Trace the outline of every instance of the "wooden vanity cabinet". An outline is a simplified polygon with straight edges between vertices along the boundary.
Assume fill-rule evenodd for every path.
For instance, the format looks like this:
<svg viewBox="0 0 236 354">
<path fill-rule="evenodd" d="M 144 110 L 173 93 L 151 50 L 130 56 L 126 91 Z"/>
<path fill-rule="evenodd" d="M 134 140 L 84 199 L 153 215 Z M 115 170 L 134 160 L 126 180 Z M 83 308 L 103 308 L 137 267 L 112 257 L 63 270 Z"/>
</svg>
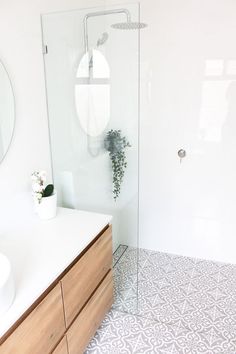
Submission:
<svg viewBox="0 0 236 354">
<path fill-rule="evenodd" d="M 62 338 L 62 339 L 60 343 L 58 344 L 56 348 L 52 353 L 53 354 L 68 354 L 68 347 L 66 335 Z"/>
<path fill-rule="evenodd" d="M 84 308 L 77 317 L 71 326 L 68 330 L 67 335 L 69 354 L 74 354 L 83 353 L 84 349 L 86 348 L 87 344 L 93 336 L 100 324 L 103 319 L 105 314 L 110 308 L 113 302 L 113 290 L 112 273 L 111 270 L 102 282 L 96 291 L 92 296 Z"/>
<path fill-rule="evenodd" d="M 112 246 L 112 241 L 111 228 L 108 228 L 88 250 L 84 255 L 63 278 L 61 281 L 64 303 L 66 327 L 69 327 L 75 317 L 80 311 L 91 295 L 111 268 L 112 260 L 112 254 L 111 250 Z"/>
<path fill-rule="evenodd" d="M 112 229 L 109 225 L 104 232 L 96 238 L 84 253 L 61 277 L 59 277 L 57 283 L 22 321 L 0 346 L 0 354 L 82 354 L 113 302 L 112 252 Z"/>
<path fill-rule="evenodd" d="M 60 283 L 39 303 L 39 304 L 5 341 L 0 347 L 0 354 L 33 354 L 50 353 L 63 335 L 65 331 L 64 317 Z"/>
</svg>

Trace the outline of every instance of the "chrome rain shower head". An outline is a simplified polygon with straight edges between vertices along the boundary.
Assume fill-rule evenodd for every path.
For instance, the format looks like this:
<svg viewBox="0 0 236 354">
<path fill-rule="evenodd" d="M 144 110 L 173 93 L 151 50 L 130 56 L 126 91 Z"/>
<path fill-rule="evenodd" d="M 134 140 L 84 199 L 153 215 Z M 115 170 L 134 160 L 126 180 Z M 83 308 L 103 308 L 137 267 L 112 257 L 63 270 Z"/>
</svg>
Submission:
<svg viewBox="0 0 236 354">
<path fill-rule="evenodd" d="M 115 29 L 124 30 L 137 30 L 142 29 L 148 26 L 146 25 L 148 24 L 138 22 L 134 22 L 128 21 L 127 22 L 123 22 L 112 24 L 111 27 Z"/>
<path fill-rule="evenodd" d="M 116 9 L 104 11 L 100 11 L 86 14 L 83 21 L 84 27 L 84 40 L 85 52 L 87 52 L 89 48 L 88 43 L 88 19 L 92 17 L 103 16 L 115 14 L 124 14 L 126 17 L 126 22 L 122 22 L 113 24 L 110 26 L 115 29 L 128 30 L 135 30 L 142 29 L 148 26 L 146 25 L 148 24 L 137 22 L 132 22 L 131 19 L 131 14 L 129 10 L 125 8 L 120 8 L 122 9 Z M 108 34 L 103 38 L 98 40 L 97 42 L 97 46 L 104 44 L 108 37 Z"/>
</svg>

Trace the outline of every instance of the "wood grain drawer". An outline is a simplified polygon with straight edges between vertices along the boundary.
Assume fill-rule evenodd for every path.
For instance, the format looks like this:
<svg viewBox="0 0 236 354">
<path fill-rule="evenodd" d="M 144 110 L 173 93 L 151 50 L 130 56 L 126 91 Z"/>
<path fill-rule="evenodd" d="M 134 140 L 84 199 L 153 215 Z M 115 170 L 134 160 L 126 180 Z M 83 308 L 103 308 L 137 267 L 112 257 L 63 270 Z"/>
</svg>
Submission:
<svg viewBox="0 0 236 354">
<path fill-rule="evenodd" d="M 113 284 L 112 271 L 110 271 L 83 309 L 69 329 L 67 333 L 67 338 L 68 344 L 69 354 L 83 354 L 86 347 L 98 328 L 105 315 L 112 305 L 113 301 Z"/>
<path fill-rule="evenodd" d="M 65 326 L 63 312 L 63 308 L 60 283 L 58 284 L 40 303 L 15 330 L 0 347 L 0 354 L 47 354 L 51 352 L 65 332 Z"/>
<path fill-rule="evenodd" d="M 52 353 L 53 354 L 68 354 L 67 344 L 67 340 L 66 337 L 63 337 L 63 338 L 56 348 Z"/>
<path fill-rule="evenodd" d="M 112 266 L 112 229 L 110 225 L 109 227 L 89 249 L 64 277 L 61 281 L 62 285 L 64 304 L 66 324 L 67 328 L 70 325 L 101 281 Z"/>
</svg>

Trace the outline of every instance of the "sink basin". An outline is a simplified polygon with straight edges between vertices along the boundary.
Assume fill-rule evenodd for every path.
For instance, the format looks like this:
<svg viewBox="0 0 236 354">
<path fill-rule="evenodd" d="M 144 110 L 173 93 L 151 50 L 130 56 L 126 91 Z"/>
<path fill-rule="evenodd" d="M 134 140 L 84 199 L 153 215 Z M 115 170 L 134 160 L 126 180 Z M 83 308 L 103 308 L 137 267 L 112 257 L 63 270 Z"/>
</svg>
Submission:
<svg viewBox="0 0 236 354">
<path fill-rule="evenodd" d="M 13 277 L 12 274 L 12 270 L 10 262 L 6 256 L 4 254 L 0 253 L 0 315 L 1 315 L 7 311 L 11 305 L 14 299 L 15 294 L 15 290 Z"/>
</svg>

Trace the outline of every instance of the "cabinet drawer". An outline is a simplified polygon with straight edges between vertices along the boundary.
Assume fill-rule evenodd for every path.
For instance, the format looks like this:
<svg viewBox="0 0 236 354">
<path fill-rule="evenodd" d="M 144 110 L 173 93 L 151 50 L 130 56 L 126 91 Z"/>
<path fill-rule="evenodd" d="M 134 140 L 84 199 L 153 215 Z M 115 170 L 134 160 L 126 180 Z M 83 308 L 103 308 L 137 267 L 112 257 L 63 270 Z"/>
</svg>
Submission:
<svg viewBox="0 0 236 354">
<path fill-rule="evenodd" d="M 52 353 L 53 354 L 68 354 L 67 343 L 66 337 L 63 337 L 63 338 L 56 348 Z"/>
<path fill-rule="evenodd" d="M 110 271 L 99 287 L 90 299 L 84 308 L 78 316 L 68 331 L 67 335 L 69 354 L 82 354 L 91 339 L 99 326 L 101 322 L 110 308 L 113 302 L 113 286 L 112 271 Z"/>
<path fill-rule="evenodd" d="M 0 347 L 0 354 L 42 354 L 42 353 L 46 354 L 50 353 L 63 335 L 65 331 L 65 326 L 63 314 L 63 308 L 60 284 L 58 284 L 40 303 L 6 340 Z"/>
<path fill-rule="evenodd" d="M 112 266 L 112 230 L 110 226 L 89 249 L 64 277 L 62 280 L 62 286 L 64 303 L 66 324 L 68 327 L 87 301 L 98 285 Z"/>
</svg>

